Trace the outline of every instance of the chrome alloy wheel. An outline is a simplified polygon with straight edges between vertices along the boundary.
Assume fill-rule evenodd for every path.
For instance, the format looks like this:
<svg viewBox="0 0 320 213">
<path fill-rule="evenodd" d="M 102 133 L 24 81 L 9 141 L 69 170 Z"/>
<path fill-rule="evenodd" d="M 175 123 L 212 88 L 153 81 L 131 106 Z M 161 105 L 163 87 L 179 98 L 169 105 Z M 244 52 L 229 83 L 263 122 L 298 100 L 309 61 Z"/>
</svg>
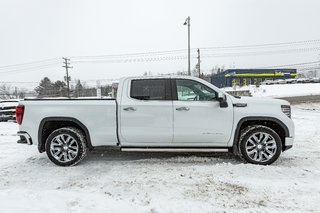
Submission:
<svg viewBox="0 0 320 213">
<path fill-rule="evenodd" d="M 78 143 L 76 141 L 73 137 L 67 134 L 61 134 L 59 135 L 58 135 L 51 140 L 50 149 L 50 151 L 53 157 L 58 161 L 64 163 L 69 162 L 75 159 L 79 151 Z"/>
<path fill-rule="evenodd" d="M 245 149 L 249 158 L 257 162 L 265 162 L 269 160 L 276 154 L 277 150 L 277 145 L 275 140 L 273 136 L 265 132 L 257 132 L 252 135 L 248 139 L 245 144 Z"/>
</svg>

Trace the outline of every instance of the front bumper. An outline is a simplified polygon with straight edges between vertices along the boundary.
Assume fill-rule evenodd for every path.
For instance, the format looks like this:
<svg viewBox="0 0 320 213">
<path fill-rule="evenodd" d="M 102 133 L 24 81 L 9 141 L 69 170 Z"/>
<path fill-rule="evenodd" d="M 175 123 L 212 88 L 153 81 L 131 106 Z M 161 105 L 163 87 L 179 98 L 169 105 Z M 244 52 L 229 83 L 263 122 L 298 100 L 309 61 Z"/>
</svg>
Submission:
<svg viewBox="0 0 320 213">
<path fill-rule="evenodd" d="M 33 145 L 32 140 L 30 136 L 27 132 L 20 131 L 16 134 L 19 136 L 20 136 L 20 140 L 17 141 L 17 143 L 24 144 L 32 145 L 32 143 Z"/>
<path fill-rule="evenodd" d="M 286 137 L 285 140 L 285 146 L 283 150 L 284 151 L 289 149 L 293 147 L 294 138 L 292 137 Z"/>
</svg>

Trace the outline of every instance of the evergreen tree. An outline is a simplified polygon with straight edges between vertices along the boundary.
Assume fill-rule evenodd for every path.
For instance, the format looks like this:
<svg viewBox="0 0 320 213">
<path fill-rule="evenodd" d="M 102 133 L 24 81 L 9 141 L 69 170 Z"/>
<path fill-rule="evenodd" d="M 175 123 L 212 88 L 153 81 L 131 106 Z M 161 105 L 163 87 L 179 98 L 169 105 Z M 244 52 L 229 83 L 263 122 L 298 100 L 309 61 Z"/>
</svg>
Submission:
<svg viewBox="0 0 320 213">
<path fill-rule="evenodd" d="M 36 87 L 35 90 L 37 93 L 39 98 L 52 96 L 53 90 L 53 85 L 51 81 L 48 77 L 43 78 L 40 82 L 39 85 L 39 86 Z"/>
<path fill-rule="evenodd" d="M 65 82 L 61 81 L 57 80 L 59 81 L 57 81 L 54 83 L 53 84 L 53 88 L 54 92 L 53 96 L 56 97 L 66 97 L 67 95 L 67 87 Z"/>
<path fill-rule="evenodd" d="M 65 82 L 61 81 L 52 82 L 47 76 L 40 81 L 39 86 L 36 87 L 35 90 L 38 95 L 39 98 L 48 97 L 66 97 L 67 95 L 67 87 Z"/>
<path fill-rule="evenodd" d="M 84 88 L 80 81 L 81 80 L 78 80 L 75 87 L 74 96 L 77 97 L 82 97 L 83 96 L 83 92 Z"/>
</svg>

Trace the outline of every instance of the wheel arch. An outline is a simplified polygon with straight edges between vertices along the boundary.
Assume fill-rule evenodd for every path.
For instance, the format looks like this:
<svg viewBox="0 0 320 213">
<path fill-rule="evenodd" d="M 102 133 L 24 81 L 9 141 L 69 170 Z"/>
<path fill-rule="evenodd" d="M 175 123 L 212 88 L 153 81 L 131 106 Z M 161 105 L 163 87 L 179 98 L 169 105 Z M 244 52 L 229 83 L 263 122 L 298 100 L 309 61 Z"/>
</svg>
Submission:
<svg viewBox="0 0 320 213">
<path fill-rule="evenodd" d="M 241 130 L 248 126 L 253 125 L 261 125 L 266 126 L 272 129 L 280 136 L 282 144 L 283 150 L 285 149 L 285 137 L 289 137 L 289 130 L 287 126 L 280 120 L 276 118 L 272 117 L 251 116 L 247 116 L 249 117 L 244 117 L 240 119 L 235 130 L 233 144 L 232 149 L 233 153 L 238 155 L 239 154 L 238 145 L 239 143 Z"/>
<path fill-rule="evenodd" d="M 90 149 L 94 149 L 93 148 L 91 141 L 90 134 L 86 126 L 80 121 L 75 118 L 69 117 L 47 117 L 43 119 L 42 119 L 39 126 L 38 133 L 38 149 L 40 153 L 44 152 L 45 150 L 45 142 L 49 135 L 55 130 L 59 128 L 68 127 L 73 127 L 77 128 L 84 133 L 86 140 L 87 147 Z"/>
</svg>

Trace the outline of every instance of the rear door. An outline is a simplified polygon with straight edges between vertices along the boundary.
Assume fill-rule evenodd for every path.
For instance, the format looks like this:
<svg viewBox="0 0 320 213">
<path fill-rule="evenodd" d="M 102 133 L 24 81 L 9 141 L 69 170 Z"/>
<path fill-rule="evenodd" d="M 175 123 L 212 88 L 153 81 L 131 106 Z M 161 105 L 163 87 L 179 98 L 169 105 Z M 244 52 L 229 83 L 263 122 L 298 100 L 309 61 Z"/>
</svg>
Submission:
<svg viewBox="0 0 320 213">
<path fill-rule="evenodd" d="M 183 144 L 195 146 L 203 146 L 204 144 L 216 146 L 226 146 L 229 140 L 233 126 L 233 109 L 230 99 L 228 102 L 229 106 L 226 108 L 221 108 L 218 100 L 217 99 L 217 91 L 205 84 L 191 79 L 175 79 L 172 84 L 173 86 L 173 96 L 174 122 L 174 136 L 173 143 L 181 145 Z"/>
<path fill-rule="evenodd" d="M 123 145 L 149 145 L 153 146 L 162 145 L 168 145 L 172 143 L 173 133 L 173 113 L 171 93 L 170 79 L 158 79 L 132 79 L 127 84 L 127 94 L 123 93 L 121 105 L 119 112 L 120 120 L 120 140 Z"/>
</svg>

